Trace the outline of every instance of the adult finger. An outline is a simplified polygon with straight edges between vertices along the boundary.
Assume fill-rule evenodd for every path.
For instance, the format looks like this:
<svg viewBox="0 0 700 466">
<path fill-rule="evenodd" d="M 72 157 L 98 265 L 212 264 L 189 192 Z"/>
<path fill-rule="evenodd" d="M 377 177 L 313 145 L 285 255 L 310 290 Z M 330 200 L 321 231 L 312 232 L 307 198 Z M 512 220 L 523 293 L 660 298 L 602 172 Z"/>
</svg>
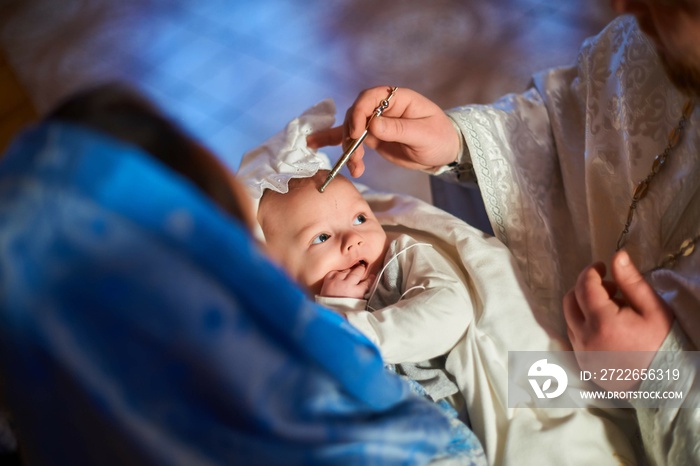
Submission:
<svg viewBox="0 0 700 466">
<path fill-rule="evenodd" d="M 602 280 L 602 285 L 611 299 L 614 299 L 617 294 L 618 290 L 617 284 L 614 281 L 610 280 Z"/>
<path fill-rule="evenodd" d="M 401 117 L 395 118 L 384 116 L 373 120 L 370 125 L 370 133 L 377 139 L 384 142 L 400 142 L 409 146 L 420 146 L 430 139 L 425 137 L 431 133 L 432 126 L 429 124 L 427 119 L 409 119 Z"/>
<path fill-rule="evenodd" d="M 611 265 L 613 277 L 619 288 L 622 294 L 630 305 L 638 312 L 643 315 L 656 315 L 661 309 L 666 316 L 671 314 L 670 310 L 657 294 L 651 286 L 641 274 L 625 250 L 621 250 L 614 255 Z"/>
<path fill-rule="evenodd" d="M 367 122 L 378 105 L 387 98 L 391 90 L 391 86 L 379 86 L 362 91 L 346 113 L 344 124 L 346 130 L 346 136 L 354 139 L 359 137 L 367 126 Z M 439 106 L 424 96 L 408 88 L 398 88 L 391 100 L 388 107 L 382 112 L 382 117 L 373 119 L 372 121 L 387 117 L 398 118 L 423 118 L 443 113 Z"/>
<path fill-rule="evenodd" d="M 569 345 L 573 347 L 578 347 L 578 339 L 577 334 L 567 323 L 566 327 L 568 340 L 569 341 Z"/>
<path fill-rule="evenodd" d="M 335 127 L 317 131 L 307 136 L 307 144 L 309 148 L 316 149 L 323 147 L 340 145 L 343 141 L 343 127 L 341 126 Z"/>
<path fill-rule="evenodd" d="M 587 333 L 586 328 L 585 316 L 581 310 L 577 301 L 574 290 L 573 289 L 566 293 L 563 299 L 563 311 L 566 327 L 568 340 L 573 348 L 579 349 L 581 345 L 580 342 L 584 340 Z"/>
<path fill-rule="evenodd" d="M 610 311 L 619 308 L 611 303 L 611 299 L 608 292 L 603 284 L 606 271 L 605 265 L 601 262 L 596 262 L 582 271 L 577 280 L 574 291 L 577 301 L 586 320 L 591 320 L 595 326 L 598 320 L 605 319 Z"/>
<path fill-rule="evenodd" d="M 336 127 L 318 131 L 307 136 L 307 146 L 312 149 L 317 149 L 322 147 L 339 145 L 347 139 L 343 135 L 343 126 Z M 361 176 L 365 168 L 363 160 L 364 154 L 364 148 L 361 144 L 353 154 L 347 164 L 350 173 L 353 177 L 357 177 Z"/>
<path fill-rule="evenodd" d="M 563 309 L 564 317 L 568 327 L 570 327 L 576 334 L 585 323 L 585 315 L 581 310 L 577 300 L 573 289 L 566 293 L 563 299 Z"/>
<path fill-rule="evenodd" d="M 366 126 L 368 120 L 374 112 L 375 108 L 379 105 L 381 101 L 387 98 L 391 90 L 391 86 L 379 86 L 361 91 L 357 98 L 346 113 L 344 124 L 346 132 L 346 136 L 354 139 L 359 138 Z M 398 95 L 395 95 L 391 100 L 388 108 L 393 111 L 397 104 Z"/>
<path fill-rule="evenodd" d="M 356 178 L 362 175 L 365 170 L 365 166 L 363 158 L 364 156 L 364 150 L 360 153 L 361 148 L 358 149 L 351 157 L 347 164 L 349 170 L 352 177 Z"/>
</svg>

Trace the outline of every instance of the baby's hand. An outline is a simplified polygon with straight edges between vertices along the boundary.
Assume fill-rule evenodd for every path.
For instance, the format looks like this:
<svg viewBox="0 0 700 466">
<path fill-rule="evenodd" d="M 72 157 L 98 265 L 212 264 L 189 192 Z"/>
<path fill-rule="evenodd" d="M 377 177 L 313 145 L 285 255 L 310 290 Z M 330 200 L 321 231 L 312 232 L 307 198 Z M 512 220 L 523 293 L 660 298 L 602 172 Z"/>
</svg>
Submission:
<svg viewBox="0 0 700 466">
<path fill-rule="evenodd" d="M 352 268 L 339 271 L 334 271 L 330 272 L 325 276 L 320 293 L 321 296 L 332 297 L 343 297 L 359 299 L 363 299 L 368 292 L 370 287 L 373 282 L 375 277 L 371 275 L 363 279 L 367 265 L 359 265 Z"/>
</svg>

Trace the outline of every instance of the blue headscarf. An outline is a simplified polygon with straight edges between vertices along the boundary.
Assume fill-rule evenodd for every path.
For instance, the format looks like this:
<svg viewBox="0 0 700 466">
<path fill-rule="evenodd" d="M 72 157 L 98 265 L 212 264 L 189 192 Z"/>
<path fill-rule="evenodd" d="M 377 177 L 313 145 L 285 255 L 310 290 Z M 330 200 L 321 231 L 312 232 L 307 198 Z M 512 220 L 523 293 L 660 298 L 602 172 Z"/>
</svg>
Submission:
<svg viewBox="0 0 700 466">
<path fill-rule="evenodd" d="M 193 185 L 136 148 L 75 125 L 57 122 L 40 124 L 21 135 L 0 162 L 0 388 L 15 419 L 23 452 L 31 464 L 228 464 L 261 465 L 326 464 L 361 465 L 422 464 L 444 451 L 450 442 L 449 421 L 431 404 L 413 395 L 404 381 L 384 370 L 378 349 L 337 315 L 314 304 L 256 249 L 244 227 L 220 210 Z"/>
</svg>

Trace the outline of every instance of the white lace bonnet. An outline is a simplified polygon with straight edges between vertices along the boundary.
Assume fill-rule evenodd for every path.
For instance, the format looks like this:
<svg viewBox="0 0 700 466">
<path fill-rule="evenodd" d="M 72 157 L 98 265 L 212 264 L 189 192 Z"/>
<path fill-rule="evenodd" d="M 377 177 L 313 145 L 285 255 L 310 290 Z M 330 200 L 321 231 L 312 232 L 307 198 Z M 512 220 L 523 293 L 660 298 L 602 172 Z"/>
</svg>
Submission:
<svg viewBox="0 0 700 466">
<path fill-rule="evenodd" d="M 288 193 L 288 184 L 291 179 L 311 177 L 321 169 L 331 170 L 330 161 L 326 155 L 307 146 L 306 137 L 313 132 L 331 127 L 335 121 L 335 102 L 331 99 L 326 99 L 308 109 L 288 123 L 284 129 L 270 138 L 261 145 L 245 153 L 236 175 L 237 179 L 242 182 L 253 202 L 253 212 L 257 213 L 259 203 L 265 189 L 270 189 L 280 193 Z M 255 231 L 256 236 L 263 240 L 262 231 Z"/>
</svg>

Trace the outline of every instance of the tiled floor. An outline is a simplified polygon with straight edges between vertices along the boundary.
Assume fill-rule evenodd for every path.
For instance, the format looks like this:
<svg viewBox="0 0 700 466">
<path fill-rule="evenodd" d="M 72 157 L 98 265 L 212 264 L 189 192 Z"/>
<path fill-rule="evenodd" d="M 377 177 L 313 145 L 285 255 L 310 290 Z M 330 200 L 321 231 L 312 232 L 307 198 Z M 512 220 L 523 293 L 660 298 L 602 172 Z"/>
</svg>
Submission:
<svg viewBox="0 0 700 466">
<path fill-rule="evenodd" d="M 282 128 L 286 122 L 323 98 L 332 97 L 337 103 L 339 120 L 361 88 L 387 83 L 416 89 L 446 108 L 470 102 L 488 102 L 507 92 L 523 90 L 532 72 L 550 66 L 572 63 L 582 39 L 599 31 L 612 17 L 607 0 L 568 0 L 560 3 L 547 0 L 256 0 L 0 0 L 0 41 L 9 62 L 41 113 L 73 90 L 103 80 L 124 79 L 140 87 L 189 130 L 222 156 L 233 169 L 237 167 L 242 154 Z M 431 200 L 427 176 L 394 167 L 374 156 L 362 181 L 375 188 L 406 192 Z M 338 151 L 328 151 L 333 160 Z"/>
</svg>

